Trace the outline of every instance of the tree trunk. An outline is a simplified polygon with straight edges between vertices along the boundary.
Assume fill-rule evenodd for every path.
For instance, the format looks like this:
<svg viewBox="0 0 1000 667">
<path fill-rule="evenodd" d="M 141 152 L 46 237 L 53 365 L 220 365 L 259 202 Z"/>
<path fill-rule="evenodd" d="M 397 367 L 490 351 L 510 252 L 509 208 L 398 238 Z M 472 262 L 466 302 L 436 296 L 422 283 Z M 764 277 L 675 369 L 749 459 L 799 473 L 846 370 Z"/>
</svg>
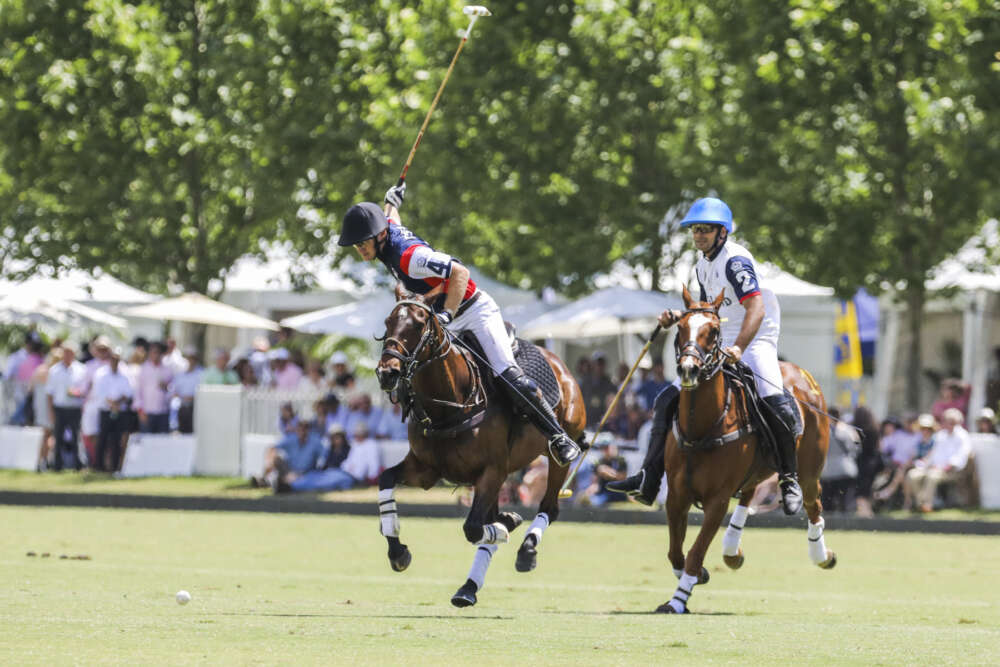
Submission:
<svg viewBox="0 0 1000 667">
<path fill-rule="evenodd" d="M 913 411 L 922 411 L 921 389 L 923 380 L 921 343 L 923 316 L 926 295 L 923 283 L 911 283 L 906 290 L 907 320 L 909 339 L 909 352 L 907 356 L 908 362 L 906 370 L 906 393 L 905 400 L 907 409 Z"/>
</svg>

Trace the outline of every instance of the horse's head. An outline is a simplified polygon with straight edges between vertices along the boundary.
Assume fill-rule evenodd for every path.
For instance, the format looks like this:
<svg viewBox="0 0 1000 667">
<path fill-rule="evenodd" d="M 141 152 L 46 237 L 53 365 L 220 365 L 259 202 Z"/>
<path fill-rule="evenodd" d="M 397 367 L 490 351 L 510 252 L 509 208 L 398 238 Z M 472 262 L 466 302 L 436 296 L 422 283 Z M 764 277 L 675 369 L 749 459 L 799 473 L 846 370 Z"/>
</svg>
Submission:
<svg viewBox="0 0 1000 667">
<path fill-rule="evenodd" d="M 717 310 L 722 304 L 724 297 L 723 292 L 711 303 L 695 302 L 686 287 L 683 288 L 683 298 L 686 311 L 678 323 L 675 344 L 677 371 L 683 389 L 696 389 L 700 380 L 705 379 L 715 373 L 721 365 L 722 359 L 720 346 L 721 338 L 721 323 Z"/>
<path fill-rule="evenodd" d="M 407 291 L 401 284 L 396 287 L 396 303 L 385 321 L 386 329 L 380 359 L 376 369 L 376 375 L 382 390 L 391 391 L 397 388 L 400 378 L 404 376 L 410 377 L 422 361 L 426 360 L 440 346 L 443 335 L 443 328 L 434 315 L 433 309 L 429 302 L 437 295 L 423 298 Z"/>
</svg>

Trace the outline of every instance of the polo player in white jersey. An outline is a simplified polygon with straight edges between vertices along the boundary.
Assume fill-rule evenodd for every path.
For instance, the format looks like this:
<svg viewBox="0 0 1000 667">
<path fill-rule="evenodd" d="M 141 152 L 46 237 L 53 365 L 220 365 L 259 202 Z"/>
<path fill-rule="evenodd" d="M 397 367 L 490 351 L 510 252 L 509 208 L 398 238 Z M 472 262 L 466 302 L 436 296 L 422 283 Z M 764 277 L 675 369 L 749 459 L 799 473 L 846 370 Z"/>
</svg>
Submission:
<svg viewBox="0 0 1000 667">
<path fill-rule="evenodd" d="M 734 362 L 742 360 L 754 371 L 756 388 L 766 407 L 762 410 L 776 439 L 780 489 L 785 513 L 791 515 L 798 512 L 802 504 L 802 494 L 796 475 L 796 409 L 793 398 L 785 393 L 777 352 L 780 324 L 780 309 L 775 294 L 761 285 L 756 262 L 748 250 L 728 238 L 733 229 L 733 218 L 729 207 L 720 199 L 709 197 L 696 200 L 679 226 L 691 229 L 695 246 L 702 254 L 695 267 L 702 301 L 711 301 L 724 291 L 725 297 L 719 311 L 723 352 Z M 648 506 L 656 499 L 664 469 L 664 448 L 679 396 L 681 382 L 677 379 L 660 393 L 654 402 L 653 426 L 642 471 L 622 481 L 609 483 L 606 488 L 629 494 Z M 660 315 L 659 322 L 665 329 L 675 324 L 682 315 L 681 311 L 669 310 Z"/>
</svg>

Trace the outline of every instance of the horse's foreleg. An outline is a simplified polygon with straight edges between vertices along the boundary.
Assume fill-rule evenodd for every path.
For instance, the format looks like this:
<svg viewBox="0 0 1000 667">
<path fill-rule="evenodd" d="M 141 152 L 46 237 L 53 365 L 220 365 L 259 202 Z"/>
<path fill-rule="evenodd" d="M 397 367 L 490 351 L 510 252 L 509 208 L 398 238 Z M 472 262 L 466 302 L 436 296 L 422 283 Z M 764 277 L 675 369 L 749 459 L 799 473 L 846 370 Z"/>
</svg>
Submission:
<svg viewBox="0 0 1000 667">
<path fill-rule="evenodd" d="M 668 557 L 676 577 L 681 578 L 685 561 L 683 549 L 687 526 L 687 517 L 691 504 L 690 497 L 681 489 L 676 489 L 676 485 L 668 483 L 668 490 L 666 500 L 666 506 L 669 536 L 669 544 Z"/>
<path fill-rule="evenodd" d="M 412 556 L 407 546 L 399 541 L 400 525 L 394 493 L 395 488 L 400 482 L 428 488 L 437 481 L 437 475 L 422 465 L 413 457 L 412 453 L 408 453 L 400 463 L 383 471 L 378 480 L 379 489 L 378 494 L 380 525 L 380 532 L 386 538 L 388 545 L 388 557 L 393 571 L 403 572 L 411 564 Z"/>
<path fill-rule="evenodd" d="M 825 546 L 824 532 L 825 522 L 822 516 L 822 504 L 819 496 L 821 489 L 819 480 L 804 480 L 802 485 L 804 504 L 809 523 L 807 535 L 809 556 L 813 563 L 823 569 L 831 569 L 837 564 L 836 554 Z"/>
<path fill-rule="evenodd" d="M 451 602 L 455 607 L 468 607 L 477 603 L 477 593 L 483 588 L 486 573 L 499 544 L 507 542 L 509 538 L 509 531 L 521 523 L 520 517 L 513 513 L 497 514 L 497 500 L 503 479 L 494 469 L 489 468 L 481 476 L 476 485 L 473 503 L 463 528 L 467 539 L 477 547 L 466 581 L 452 597 Z"/>
<path fill-rule="evenodd" d="M 537 549 L 548 526 L 558 518 L 559 512 L 559 491 L 570 469 L 553 465 L 550 457 L 546 492 L 540 503 L 538 512 L 530 525 L 522 544 L 518 551 L 515 566 L 516 570 L 520 572 L 527 572 L 533 570 L 537 565 Z"/>
<path fill-rule="evenodd" d="M 658 613 L 688 613 L 687 604 L 695 585 L 707 583 L 709 579 L 708 571 L 702 566 L 707 550 L 721 523 L 728 505 L 728 495 L 720 498 L 714 498 L 705 504 L 703 524 L 694 543 L 688 553 L 684 563 L 684 567 L 674 594 L 671 600 L 657 608 Z M 669 501 L 669 486 L 668 488 L 668 503 Z"/>
<path fill-rule="evenodd" d="M 722 545 L 723 559 L 726 565 L 732 569 L 738 569 L 744 564 L 744 557 L 741 545 L 742 534 L 749 511 L 748 506 L 754 494 L 751 489 L 748 493 L 741 493 L 740 500 L 732 512 L 728 526 L 723 536 Z"/>
</svg>

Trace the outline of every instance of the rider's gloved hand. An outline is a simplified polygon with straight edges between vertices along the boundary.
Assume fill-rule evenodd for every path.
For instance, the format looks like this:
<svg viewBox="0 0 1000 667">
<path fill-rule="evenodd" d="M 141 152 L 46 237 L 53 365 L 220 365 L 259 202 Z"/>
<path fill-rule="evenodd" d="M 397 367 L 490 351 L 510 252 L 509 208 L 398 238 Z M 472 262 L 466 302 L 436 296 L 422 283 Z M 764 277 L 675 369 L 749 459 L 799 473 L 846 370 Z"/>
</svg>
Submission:
<svg viewBox="0 0 1000 667">
<path fill-rule="evenodd" d="M 659 324 L 665 329 L 669 328 L 678 322 L 682 316 L 681 312 L 677 310 L 666 310 L 658 317 Z"/>
<path fill-rule="evenodd" d="M 398 209 L 401 207 L 405 196 L 406 185 L 405 181 L 398 185 L 390 187 L 386 192 L 384 198 L 384 202 Z"/>
<path fill-rule="evenodd" d="M 723 350 L 723 354 L 727 359 L 726 363 L 730 364 L 734 364 L 742 360 L 742 350 L 739 346 L 734 344 L 734 345 L 727 347 Z"/>
<path fill-rule="evenodd" d="M 436 313 L 437 317 L 442 326 L 446 326 L 452 322 L 454 318 L 453 314 L 446 310 Z"/>
</svg>

